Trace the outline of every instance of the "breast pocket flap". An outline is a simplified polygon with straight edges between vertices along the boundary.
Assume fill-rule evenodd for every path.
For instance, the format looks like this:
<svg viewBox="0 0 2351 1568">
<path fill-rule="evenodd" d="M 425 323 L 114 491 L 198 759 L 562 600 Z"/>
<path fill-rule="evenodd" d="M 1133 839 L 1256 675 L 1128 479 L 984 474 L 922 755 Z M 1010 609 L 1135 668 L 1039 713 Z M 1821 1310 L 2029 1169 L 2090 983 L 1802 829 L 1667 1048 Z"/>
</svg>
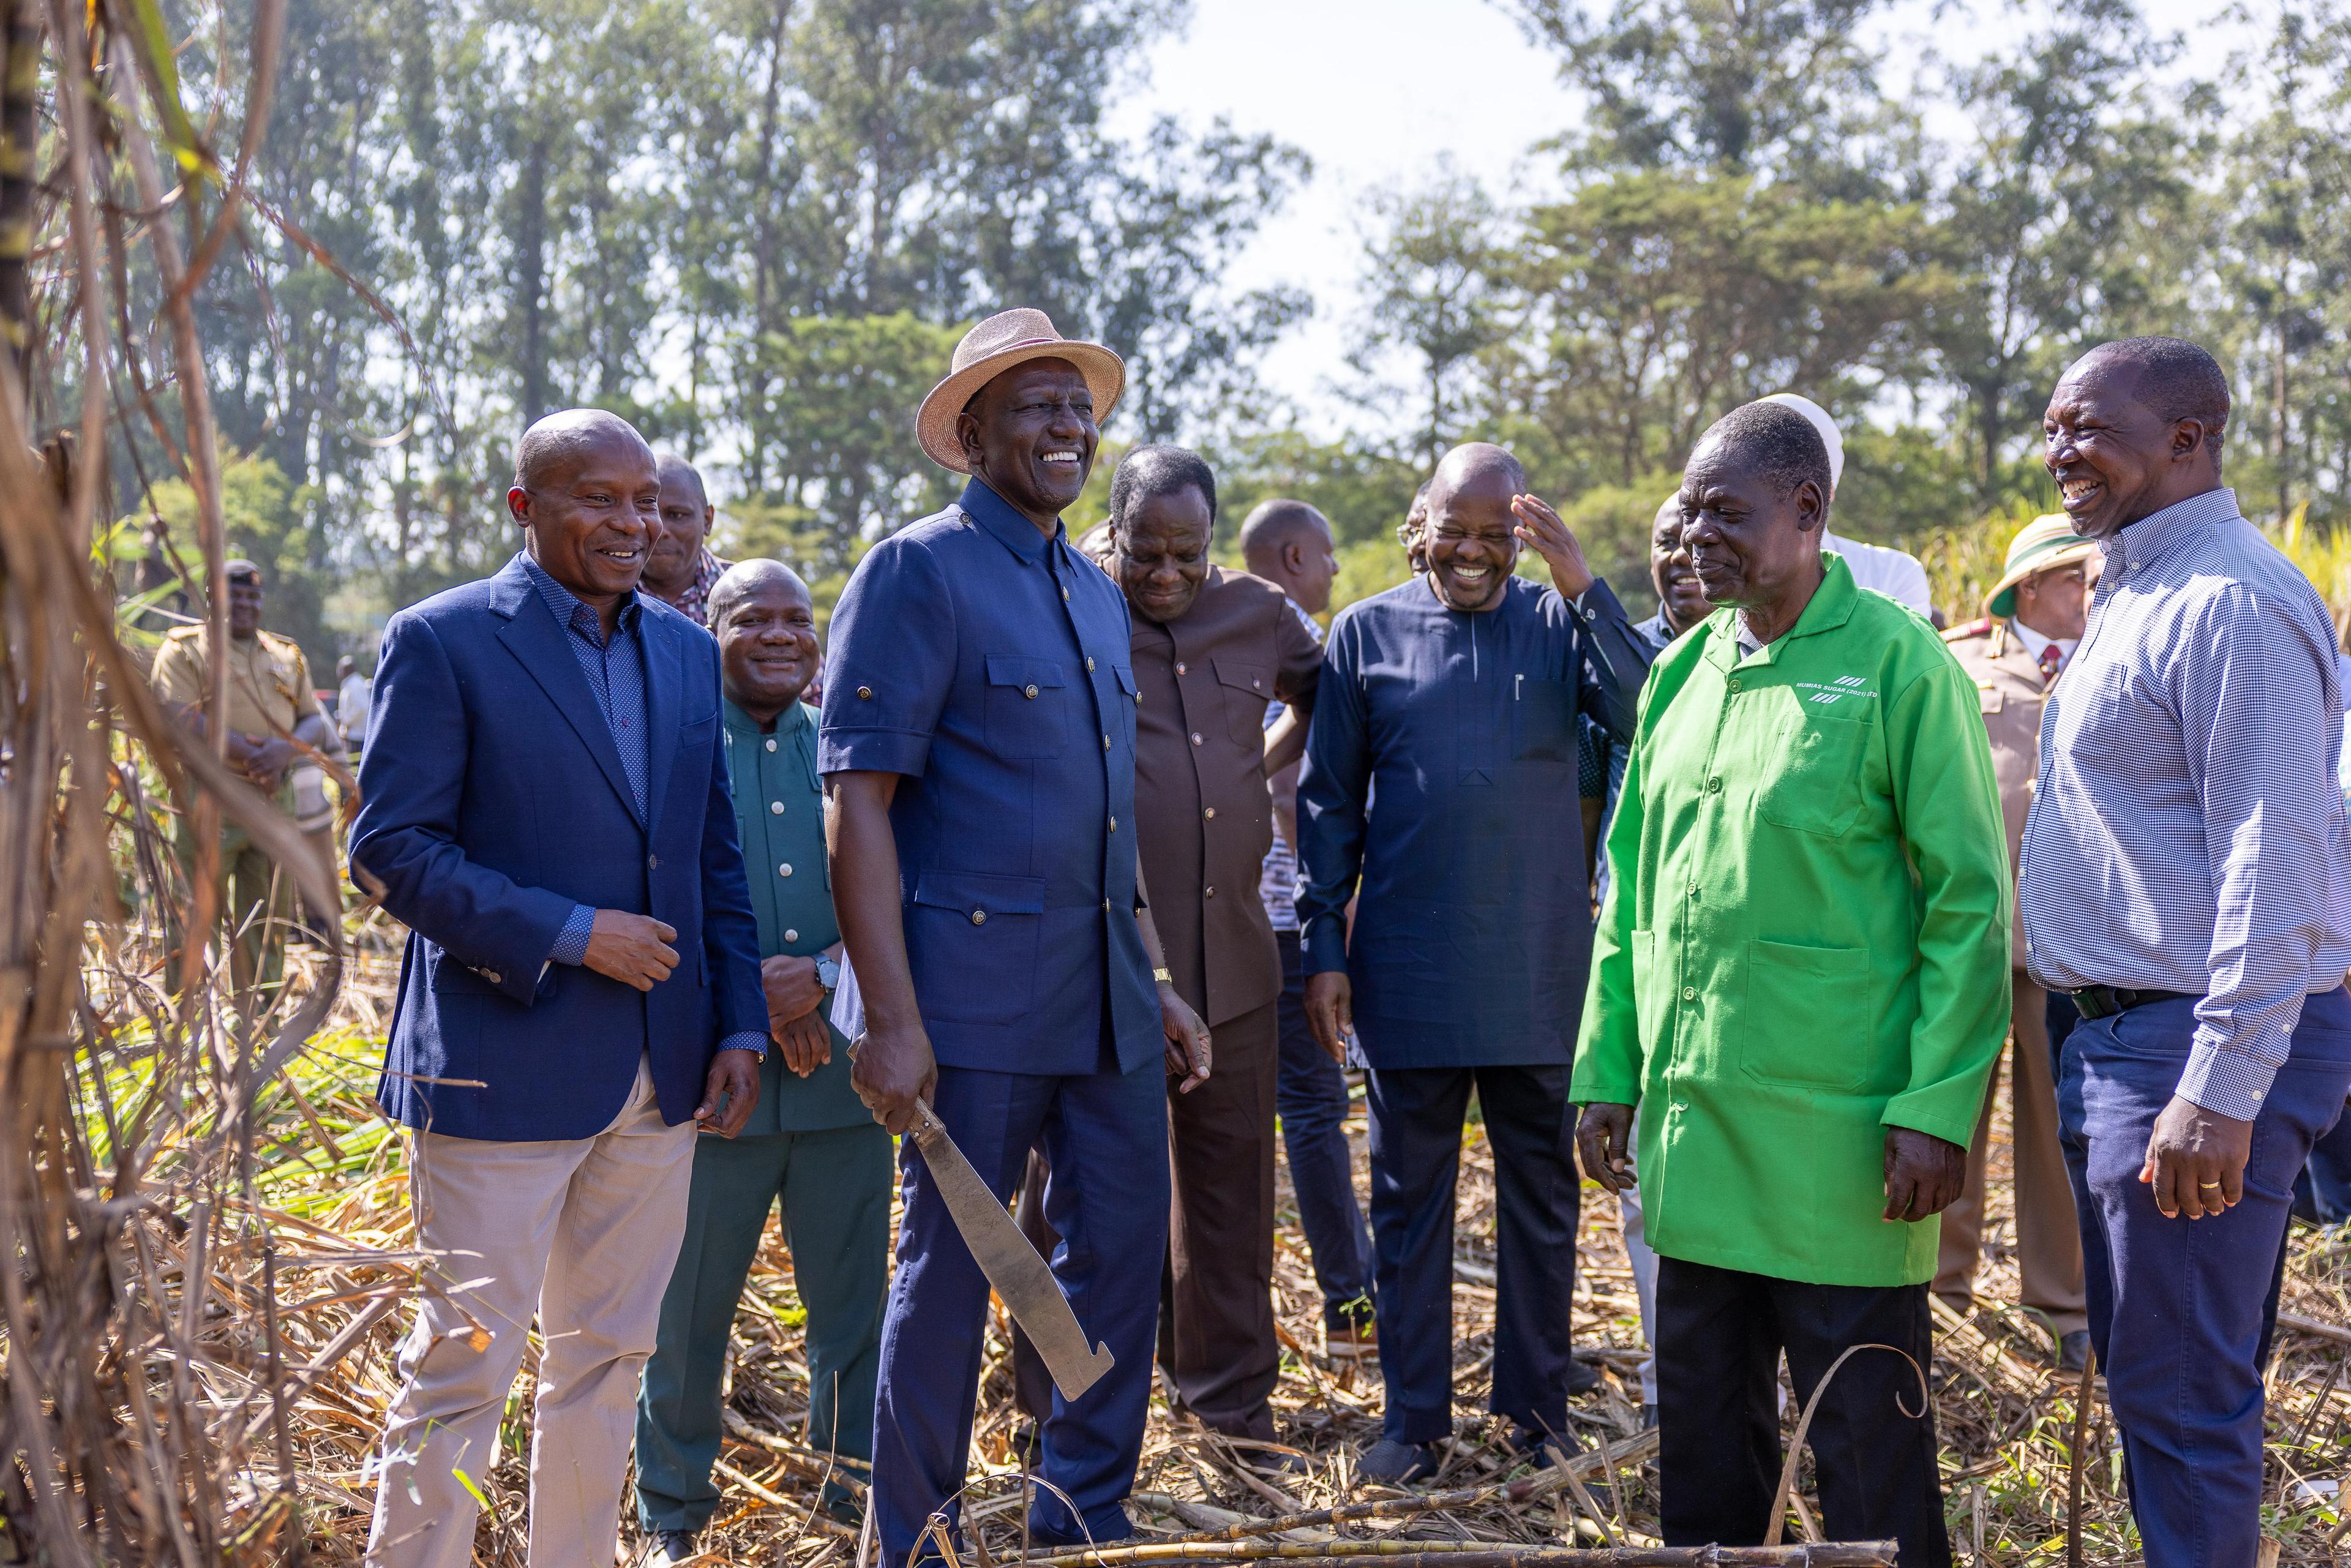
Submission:
<svg viewBox="0 0 2351 1568">
<path fill-rule="evenodd" d="M 992 686 L 1019 688 L 1060 689 L 1064 684 L 1062 669 L 1057 662 L 1017 655 L 988 655 L 986 659 L 987 681 Z"/>
<path fill-rule="evenodd" d="M 931 869 L 919 875 L 914 901 L 922 906 L 956 911 L 974 916 L 1009 915 L 1042 915 L 1044 907 L 1045 878 Z"/>
<path fill-rule="evenodd" d="M 1216 678 L 1223 685 L 1271 701 L 1274 695 L 1270 673 L 1265 665 L 1242 663 L 1221 657 L 1211 660 Z"/>
</svg>

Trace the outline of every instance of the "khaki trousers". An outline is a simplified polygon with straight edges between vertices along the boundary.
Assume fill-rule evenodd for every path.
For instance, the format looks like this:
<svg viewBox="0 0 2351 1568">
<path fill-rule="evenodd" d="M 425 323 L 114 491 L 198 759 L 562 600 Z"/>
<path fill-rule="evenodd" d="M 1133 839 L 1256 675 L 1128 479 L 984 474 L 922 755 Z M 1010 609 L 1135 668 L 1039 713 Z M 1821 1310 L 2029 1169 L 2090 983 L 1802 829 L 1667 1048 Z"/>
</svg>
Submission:
<svg viewBox="0 0 2351 1568">
<path fill-rule="evenodd" d="M 2013 971 L 2011 1065 L 2015 1218 L 2023 1307 L 2045 1315 L 2060 1336 L 2088 1328 L 2079 1221 L 2059 1134 L 2055 1084 L 2045 1017 L 2046 993 L 2020 969 Z M 1970 1310 L 1979 1253 L 1989 1139 L 2001 1073 L 1996 1063 L 1970 1153 L 1964 1195 L 1941 1215 L 1941 1239 L 1933 1291 L 1962 1313 Z"/>
<path fill-rule="evenodd" d="M 695 1124 L 665 1125 L 643 1062 L 629 1099 L 611 1127 L 590 1139 L 501 1143 L 412 1133 L 411 1198 L 422 1248 L 434 1255 L 434 1276 L 399 1361 L 403 1385 L 391 1410 L 367 1562 L 371 1568 L 465 1568 L 472 1559 L 477 1501 L 497 1457 L 500 1419 L 536 1313 L 543 1343 L 533 1416 L 528 1562 L 531 1568 L 582 1568 L 612 1563 L 641 1372 L 654 1345 L 659 1308 L 681 1245 L 690 1187 Z"/>
</svg>

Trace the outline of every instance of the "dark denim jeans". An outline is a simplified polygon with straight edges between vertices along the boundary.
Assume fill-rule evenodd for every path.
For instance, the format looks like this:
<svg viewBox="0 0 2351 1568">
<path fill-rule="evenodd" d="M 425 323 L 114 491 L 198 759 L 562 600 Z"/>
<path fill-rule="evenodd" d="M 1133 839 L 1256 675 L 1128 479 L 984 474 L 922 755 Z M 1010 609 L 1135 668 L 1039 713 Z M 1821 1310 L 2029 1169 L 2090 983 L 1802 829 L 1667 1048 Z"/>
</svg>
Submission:
<svg viewBox="0 0 2351 1568">
<path fill-rule="evenodd" d="M 2224 1214 L 2196 1220 L 2163 1218 L 2138 1176 L 2155 1121 L 2174 1094 L 2196 1027 L 2191 999 L 2161 1002 L 2077 1024 L 2062 1049 L 2059 1095 L 2064 1144 L 2081 1215 L 2091 1331 L 2124 1445 L 2133 1505 L 2149 1568 L 2239 1568 L 2256 1560 L 2260 1532 L 2263 1403 L 2259 1361 L 2265 1337 L 2263 1289 L 2273 1279 L 2295 1179 L 2314 1144 L 2341 1116 L 2351 1083 L 2351 995 L 2340 988 L 2307 1000 L 2291 1052 L 2254 1123 L 2242 1201 Z"/>
<path fill-rule="evenodd" d="M 1276 1104 L 1295 1197 L 1319 1286 L 1324 1297 L 1326 1327 L 1346 1327 L 1353 1317 L 1369 1317 L 1369 1234 L 1352 1180 L 1352 1155 L 1343 1126 L 1350 1101 L 1344 1074 L 1314 1040 L 1304 1015 L 1302 956 L 1298 933 L 1277 932 L 1283 967 L 1284 985 L 1279 1009 L 1279 1058 Z"/>
</svg>

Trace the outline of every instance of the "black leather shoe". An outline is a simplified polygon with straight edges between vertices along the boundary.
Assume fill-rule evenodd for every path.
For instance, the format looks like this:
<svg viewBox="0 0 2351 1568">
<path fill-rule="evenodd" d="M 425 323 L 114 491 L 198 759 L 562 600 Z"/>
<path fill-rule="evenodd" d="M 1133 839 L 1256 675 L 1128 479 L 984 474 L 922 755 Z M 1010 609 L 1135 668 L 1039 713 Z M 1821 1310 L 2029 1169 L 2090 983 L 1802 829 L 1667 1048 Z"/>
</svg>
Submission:
<svg viewBox="0 0 2351 1568">
<path fill-rule="evenodd" d="M 2059 1366 L 2061 1371 L 2078 1375 L 2086 1364 L 2091 1347 L 2091 1337 L 2086 1330 L 2077 1330 L 2061 1336 L 2059 1349 Z"/>
<path fill-rule="evenodd" d="M 1392 1486 L 1403 1486 L 1434 1474 L 1438 1463 L 1433 1446 L 1407 1444 L 1383 1437 L 1361 1456 L 1356 1473 L 1364 1479 Z"/>
<path fill-rule="evenodd" d="M 670 1530 L 659 1532 L 655 1548 L 651 1560 L 651 1568 L 668 1568 L 672 1565 L 690 1562 L 700 1555 L 696 1542 L 696 1532 L 682 1530 Z"/>
<path fill-rule="evenodd" d="M 1602 1383 L 1602 1375 L 1598 1369 L 1580 1360 L 1571 1358 L 1566 1374 L 1566 1384 L 1569 1394 L 1578 1396 L 1596 1390 Z"/>
</svg>

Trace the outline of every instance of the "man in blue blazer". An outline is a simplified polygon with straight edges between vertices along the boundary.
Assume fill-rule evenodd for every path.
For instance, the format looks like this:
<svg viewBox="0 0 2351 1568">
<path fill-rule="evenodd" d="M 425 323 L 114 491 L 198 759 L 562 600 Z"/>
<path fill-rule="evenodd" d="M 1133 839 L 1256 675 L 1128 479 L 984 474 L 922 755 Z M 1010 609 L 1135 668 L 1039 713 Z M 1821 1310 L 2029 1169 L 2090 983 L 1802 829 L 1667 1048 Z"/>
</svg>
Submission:
<svg viewBox="0 0 2351 1568">
<path fill-rule="evenodd" d="M 421 1246 L 437 1261 L 400 1359 L 402 1388 L 389 1418 L 368 1563 L 461 1568 L 471 1560 L 478 1492 L 496 1459 L 499 1421 L 535 1314 L 544 1333 L 530 1463 L 530 1564 L 612 1562 L 636 1389 L 683 1232 L 696 1128 L 732 1137 L 751 1113 L 768 1032 L 756 935 L 726 769 L 716 643 L 686 618 L 636 590 L 659 517 L 655 459 L 637 431 L 611 413 L 583 409 L 547 417 L 524 434 L 507 500 L 525 548 L 494 577 L 438 594 L 392 618 L 385 633 L 350 857 L 356 873 L 410 929 L 379 1101 L 411 1134 L 411 1197 Z"/>
</svg>

